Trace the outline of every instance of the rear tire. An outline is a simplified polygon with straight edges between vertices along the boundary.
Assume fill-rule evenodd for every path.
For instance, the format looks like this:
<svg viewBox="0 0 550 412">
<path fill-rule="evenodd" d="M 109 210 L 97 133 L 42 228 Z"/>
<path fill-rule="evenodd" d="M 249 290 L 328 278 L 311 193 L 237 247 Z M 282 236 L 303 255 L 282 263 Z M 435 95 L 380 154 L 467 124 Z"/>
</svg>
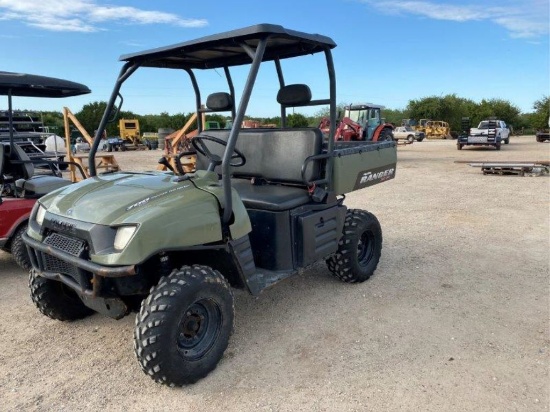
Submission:
<svg viewBox="0 0 550 412">
<path fill-rule="evenodd" d="M 107 152 L 112 152 L 113 150 L 112 144 L 110 143 L 108 143 L 107 146 Z"/>
<path fill-rule="evenodd" d="M 140 311 L 136 317 L 136 324 L 134 332 L 134 351 L 143 371 L 158 383 L 170 386 L 180 386 L 193 383 L 204 377 L 216 367 L 228 345 L 229 338 L 233 330 L 234 314 L 233 294 L 225 278 L 217 271 L 205 266 L 183 266 L 179 271 L 174 270 L 169 276 L 161 278 L 158 284 L 152 288 L 147 299 L 142 302 Z"/>
<path fill-rule="evenodd" d="M 17 229 L 17 230 L 13 238 L 11 246 L 11 252 L 17 264 L 22 268 L 28 272 L 32 267 L 27 249 L 25 244 L 23 241 L 22 236 L 26 231 L 28 226 L 27 222 Z"/>
<path fill-rule="evenodd" d="M 56 320 L 63 321 L 71 321 L 81 319 L 91 315 L 95 312 L 83 304 L 80 299 L 74 291 L 60 282 L 44 278 L 38 275 L 34 269 L 31 269 L 29 277 L 29 284 L 32 300 L 42 314 Z"/>
<path fill-rule="evenodd" d="M 351 209 L 347 211 L 343 231 L 343 235 L 340 240 L 336 254 L 326 260 L 329 271 L 336 277 L 342 281 L 349 283 L 358 283 L 363 282 L 370 278 L 376 269 L 381 256 L 382 244 L 382 232 L 380 224 L 377 218 L 371 213 L 357 209 Z"/>
<path fill-rule="evenodd" d="M 507 138 L 504 142 L 505 144 L 509 144 L 509 138 Z"/>
<path fill-rule="evenodd" d="M 462 150 L 463 146 L 462 144 L 457 144 L 457 150 Z"/>
<path fill-rule="evenodd" d="M 407 140 L 409 143 L 413 143 L 415 139 L 413 135 L 409 135 L 408 137 L 407 135 Z"/>
<path fill-rule="evenodd" d="M 381 130 L 379 137 L 378 136 L 378 141 L 393 141 L 394 139 L 394 138 L 393 134 L 389 128 L 388 128 Z"/>
</svg>

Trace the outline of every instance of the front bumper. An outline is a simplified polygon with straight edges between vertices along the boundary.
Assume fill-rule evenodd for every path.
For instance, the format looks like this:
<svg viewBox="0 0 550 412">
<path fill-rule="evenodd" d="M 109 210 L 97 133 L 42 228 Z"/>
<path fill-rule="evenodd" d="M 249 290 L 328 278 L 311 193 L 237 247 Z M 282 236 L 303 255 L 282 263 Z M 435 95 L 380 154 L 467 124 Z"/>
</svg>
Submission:
<svg viewBox="0 0 550 412">
<path fill-rule="evenodd" d="M 136 269 L 135 265 L 112 267 L 103 266 L 45 244 L 30 237 L 24 232 L 23 239 L 26 244 L 33 269 L 38 275 L 47 279 L 60 282 L 75 291 L 84 304 L 95 311 L 116 319 L 120 319 L 128 313 L 128 307 L 120 297 L 114 296 L 101 296 L 102 283 L 104 278 L 118 278 L 136 275 Z M 62 267 L 69 273 L 61 273 Z"/>
<path fill-rule="evenodd" d="M 23 235 L 23 240 L 30 250 L 29 253 L 33 267 L 43 269 L 44 267 L 39 255 L 35 253 L 32 249 L 45 253 L 95 275 L 105 277 L 118 277 L 131 276 L 136 274 L 136 270 L 135 265 L 120 266 L 114 267 L 110 267 L 98 264 L 78 257 L 40 242 L 30 237 L 25 232 Z"/>
<path fill-rule="evenodd" d="M 462 145 L 491 145 L 495 146 L 501 144 L 501 140 L 500 136 L 492 136 L 480 135 L 476 136 L 472 135 L 470 136 L 464 136 L 458 138 L 458 143 Z"/>
</svg>

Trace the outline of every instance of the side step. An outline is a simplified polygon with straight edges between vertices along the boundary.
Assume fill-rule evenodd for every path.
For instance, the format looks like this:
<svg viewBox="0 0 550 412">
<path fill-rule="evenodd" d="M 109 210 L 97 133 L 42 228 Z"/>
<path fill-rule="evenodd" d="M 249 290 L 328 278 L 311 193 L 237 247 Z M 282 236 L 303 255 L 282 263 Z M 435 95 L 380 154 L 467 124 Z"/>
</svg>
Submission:
<svg viewBox="0 0 550 412">
<path fill-rule="evenodd" d="M 256 267 L 248 235 L 239 239 L 228 242 L 230 251 L 237 265 L 239 273 L 243 282 L 252 295 L 258 295 L 261 291 L 290 276 L 297 272 L 293 270 L 287 271 L 272 271 Z"/>
</svg>

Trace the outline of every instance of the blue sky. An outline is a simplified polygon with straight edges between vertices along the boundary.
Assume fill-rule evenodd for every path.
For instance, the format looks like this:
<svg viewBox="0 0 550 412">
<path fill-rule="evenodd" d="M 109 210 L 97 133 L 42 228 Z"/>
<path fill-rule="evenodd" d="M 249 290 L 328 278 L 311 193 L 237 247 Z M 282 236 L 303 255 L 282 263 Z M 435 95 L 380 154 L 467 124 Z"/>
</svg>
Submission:
<svg viewBox="0 0 550 412">
<path fill-rule="evenodd" d="M 455 93 L 459 96 L 476 100 L 498 98 L 507 99 L 525 112 L 531 111 L 533 102 L 550 93 L 549 40 L 549 0 L 446 0 L 442 1 L 374 0 L 260 1 L 202 1 L 56 0 L 0 0 L 0 40 L 3 50 L 0 70 L 59 77 L 87 84 L 93 94 L 64 100 L 29 99 L 19 98 L 14 103 L 19 109 L 60 110 L 65 104 L 75 113 L 85 104 L 92 101 L 107 100 L 121 65 L 118 59 L 120 55 L 180 42 L 219 32 L 261 23 L 280 24 L 290 29 L 327 35 L 339 45 L 333 50 L 336 69 L 338 102 L 372 102 L 394 109 L 404 108 L 411 99 Z M 194 98 L 189 80 L 184 73 L 157 69 L 141 69 L 123 86 L 124 108 L 140 114 L 189 112 L 193 110 Z M 288 83 L 308 83 L 312 89 L 314 98 L 327 98 L 328 90 L 325 66 L 322 58 L 314 56 L 282 63 Z M 279 115 L 275 99 L 278 88 L 274 68 L 269 64 L 263 67 L 248 109 L 248 115 L 263 117 Z M 219 73 L 208 73 L 198 77 L 205 94 L 227 90 Z M 238 95 L 246 74 L 242 69 L 233 74 Z M 0 109 L 5 108 L 6 101 L 1 99 Z"/>
</svg>

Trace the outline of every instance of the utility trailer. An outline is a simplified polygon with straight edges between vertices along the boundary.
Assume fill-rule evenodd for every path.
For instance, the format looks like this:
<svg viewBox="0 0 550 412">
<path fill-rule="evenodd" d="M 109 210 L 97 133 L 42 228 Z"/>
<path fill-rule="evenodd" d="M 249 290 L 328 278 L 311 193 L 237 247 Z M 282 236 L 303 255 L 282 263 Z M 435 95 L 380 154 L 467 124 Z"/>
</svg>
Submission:
<svg viewBox="0 0 550 412">
<path fill-rule="evenodd" d="M 351 283 L 364 282 L 374 273 L 382 252 L 382 228 L 373 213 L 345 207 L 343 194 L 392 179 L 396 170 L 396 142 L 335 142 L 336 114 L 336 76 L 332 58 L 333 40 L 325 36 L 294 31 L 278 25 L 262 24 L 148 51 L 122 56 L 123 66 L 99 126 L 89 156 L 91 178 L 40 199 L 33 210 L 25 239 L 32 262 L 30 285 L 32 299 L 42 314 L 63 321 L 76 320 L 97 312 L 117 319 L 138 310 L 134 335 L 134 351 L 144 372 L 157 382 L 168 385 L 184 385 L 197 381 L 215 368 L 227 346 L 234 326 L 233 286 L 256 294 L 321 259 L 326 261 L 329 272 L 342 281 Z M 195 92 L 198 134 L 191 140 L 193 151 L 179 153 L 170 172 L 119 172 L 97 176 L 94 160 L 101 136 L 120 93 L 123 82 L 141 67 L 173 69 L 188 75 Z M 272 62 L 276 67 L 279 102 L 282 128 L 241 129 L 260 65 Z M 313 59 L 316 53 L 324 57 L 328 76 L 327 95 L 313 100 L 311 89 L 305 84 L 285 84 L 281 61 L 293 58 Z M 330 126 L 328 138 L 317 128 L 288 128 L 286 119 L 289 107 L 329 106 Z M 229 91 L 214 93 L 203 99 L 195 73 L 208 69 L 224 71 Z M 202 113 L 227 112 L 232 119 L 232 129 L 204 129 Z M 233 66 L 248 65 L 249 72 L 237 106 L 231 72 Z M 181 158 L 196 155 L 196 169 L 188 174 L 182 169 Z"/>
<path fill-rule="evenodd" d="M 517 175 L 522 176 L 529 175 L 536 176 L 547 175 L 549 172 L 550 162 L 473 162 L 468 164 L 473 167 L 480 167 L 483 174 L 486 175 Z"/>
</svg>

